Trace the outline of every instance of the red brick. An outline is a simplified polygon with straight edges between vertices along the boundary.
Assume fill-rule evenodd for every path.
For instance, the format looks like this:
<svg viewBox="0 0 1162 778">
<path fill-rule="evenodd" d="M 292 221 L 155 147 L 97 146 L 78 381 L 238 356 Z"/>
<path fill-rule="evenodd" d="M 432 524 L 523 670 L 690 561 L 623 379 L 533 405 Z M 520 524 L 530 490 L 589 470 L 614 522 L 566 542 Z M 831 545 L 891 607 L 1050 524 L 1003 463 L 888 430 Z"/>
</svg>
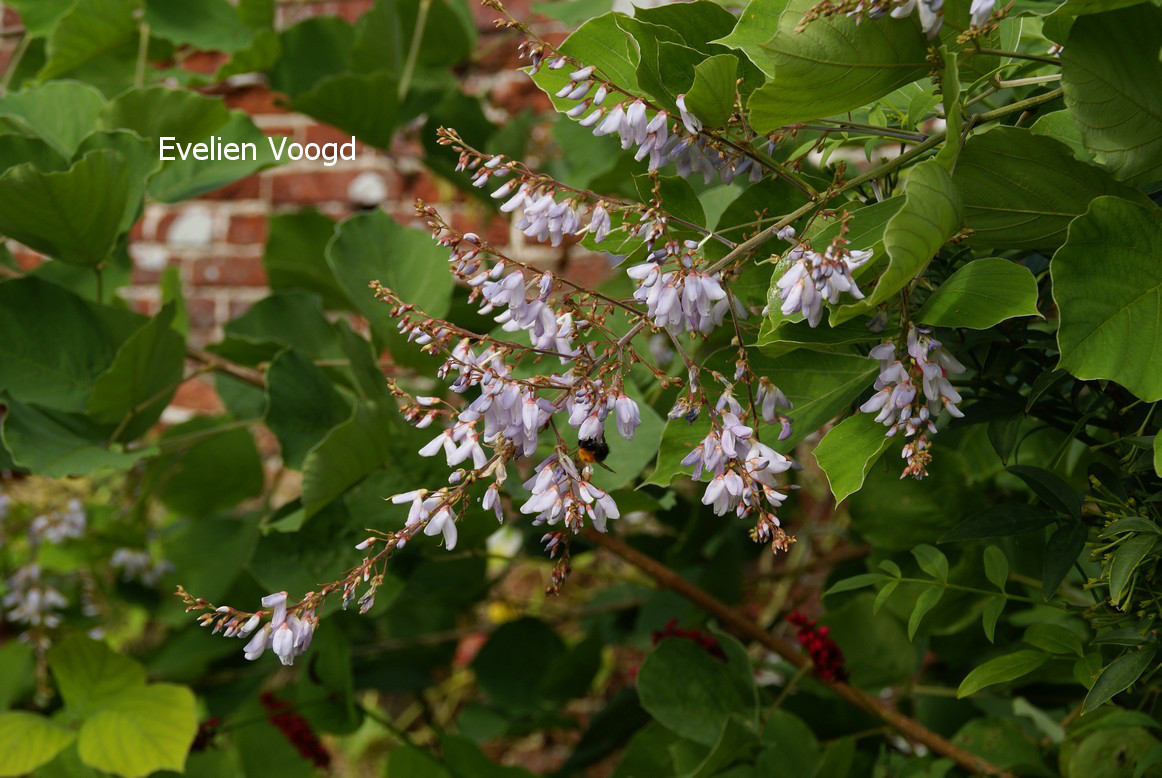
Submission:
<svg viewBox="0 0 1162 778">
<path fill-rule="evenodd" d="M 187 295 L 186 302 L 191 331 L 200 333 L 204 335 L 212 331 L 218 323 L 216 319 L 217 304 L 213 298 L 195 293 Z"/>
<path fill-rule="evenodd" d="M 515 116 L 527 107 L 539 113 L 552 111 L 552 104 L 548 96 L 529 79 L 522 74 L 518 78 L 506 79 L 501 82 L 492 90 L 490 97 L 493 103 L 499 107 L 503 108 L 511 115 Z"/>
<path fill-rule="evenodd" d="M 267 238 L 268 228 L 266 215 L 235 215 L 230 218 L 227 233 L 227 241 L 234 244 L 264 244 Z"/>
<path fill-rule="evenodd" d="M 232 109 L 240 109 L 253 116 L 269 114 L 284 114 L 289 111 L 279 103 L 286 99 L 264 86 L 254 86 L 239 89 L 226 94 L 224 98 L 226 105 Z"/>
<path fill-rule="evenodd" d="M 220 52 L 196 51 L 181 59 L 181 68 L 186 71 L 201 74 L 213 74 L 228 60 L 228 56 Z"/>
<path fill-rule="evenodd" d="M 316 143 L 322 145 L 328 143 L 346 144 L 352 142 L 352 135 L 331 126 L 323 124 L 313 124 L 306 127 L 305 143 Z M 355 154 L 357 158 L 365 152 L 366 147 L 356 139 L 355 144 Z"/>
<path fill-rule="evenodd" d="M 45 261 L 45 257 L 39 253 L 25 247 L 13 245 L 11 248 L 14 258 L 22 270 L 29 271 L 37 267 Z"/>
<path fill-rule="evenodd" d="M 172 402 L 175 406 L 197 411 L 207 415 L 222 413 L 223 405 L 212 384 L 208 379 L 198 378 L 193 380 L 187 381 L 180 386 Z"/>
<path fill-rule="evenodd" d="M 260 197 L 261 188 L 259 175 L 255 174 L 234 182 L 212 192 L 202 195 L 200 199 L 220 201 L 227 200 L 235 201 L 248 200 L 254 200 Z"/>
<path fill-rule="evenodd" d="M 591 288 L 596 288 L 611 276 L 612 270 L 607 259 L 603 256 L 585 251 L 573 250 L 567 259 L 564 270 L 564 275 L 576 283 Z"/>
<path fill-rule="evenodd" d="M 438 203 L 445 199 L 447 187 L 441 187 L 434 176 L 425 169 L 415 172 L 401 175 L 400 186 L 397 199 L 410 203 L 417 198 L 429 203 Z"/>
<path fill-rule="evenodd" d="M 358 172 L 349 170 L 331 171 L 281 171 L 272 175 L 272 202 L 277 205 L 304 205 L 331 202 L 348 202 L 347 188 Z"/>
<path fill-rule="evenodd" d="M 266 277 L 261 258 L 257 256 L 221 256 L 195 259 L 192 263 L 192 282 L 195 286 L 222 287 L 260 287 L 265 285 Z"/>
</svg>

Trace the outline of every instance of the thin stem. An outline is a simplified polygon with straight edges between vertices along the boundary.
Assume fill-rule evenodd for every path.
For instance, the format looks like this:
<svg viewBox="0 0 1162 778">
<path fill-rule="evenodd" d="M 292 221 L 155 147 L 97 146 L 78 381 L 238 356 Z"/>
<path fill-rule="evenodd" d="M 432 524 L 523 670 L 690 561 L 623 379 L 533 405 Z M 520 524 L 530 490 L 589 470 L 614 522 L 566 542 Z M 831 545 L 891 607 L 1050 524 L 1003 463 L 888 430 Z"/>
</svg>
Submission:
<svg viewBox="0 0 1162 778">
<path fill-rule="evenodd" d="M 140 35 L 134 79 L 134 85 L 139 88 L 144 85 L 145 70 L 148 53 L 148 48 L 150 37 L 150 27 L 148 23 L 142 23 L 140 30 Z"/>
<path fill-rule="evenodd" d="M 813 123 L 809 124 L 795 125 L 793 129 L 798 129 L 827 132 L 839 131 L 846 132 L 854 132 L 900 139 L 912 142 L 919 142 L 928 138 L 924 133 L 912 132 L 890 128 L 846 122 L 837 122 L 831 123 L 827 120 L 819 120 L 818 124 Z"/>
<path fill-rule="evenodd" d="M 651 576 L 658 584 L 675 592 L 714 616 L 725 628 L 739 636 L 758 643 L 798 668 L 806 667 L 811 661 L 791 643 L 766 631 L 738 611 L 687 580 L 666 565 L 633 548 L 618 538 L 588 529 L 585 534 L 589 540 Z M 913 742 L 921 743 L 934 752 L 953 760 L 971 773 L 1013 777 L 1010 773 L 952 743 L 915 720 L 902 714 L 857 688 L 842 682 L 829 682 L 819 679 L 839 697 L 875 716 Z"/>
<path fill-rule="evenodd" d="M 186 350 L 187 357 L 204 364 L 210 369 L 230 376 L 260 389 L 265 389 L 265 382 L 261 373 L 254 369 L 242 366 L 224 359 L 205 350 L 188 344 Z"/>
<path fill-rule="evenodd" d="M 1024 86 L 1029 86 L 1060 81 L 1063 74 L 1057 73 L 1048 75 L 1008 80 L 995 79 L 995 84 L 1001 88 L 1010 88 Z"/>
<path fill-rule="evenodd" d="M 398 92 L 398 98 L 402 101 L 408 93 L 422 41 L 432 0 L 420 0 L 415 27 L 407 56 L 401 76 Z"/>
<path fill-rule="evenodd" d="M 976 53 L 997 56 L 1014 59 L 1018 59 L 1046 63 L 1060 66 L 1061 62 L 1060 58 L 1038 55 L 980 47 L 976 49 Z"/>
<path fill-rule="evenodd" d="M 31 36 L 25 33 L 18 43 L 14 51 L 11 59 L 0 81 L 0 94 L 5 94 L 13 77 L 19 66 L 24 55 L 29 47 L 31 40 Z"/>
</svg>

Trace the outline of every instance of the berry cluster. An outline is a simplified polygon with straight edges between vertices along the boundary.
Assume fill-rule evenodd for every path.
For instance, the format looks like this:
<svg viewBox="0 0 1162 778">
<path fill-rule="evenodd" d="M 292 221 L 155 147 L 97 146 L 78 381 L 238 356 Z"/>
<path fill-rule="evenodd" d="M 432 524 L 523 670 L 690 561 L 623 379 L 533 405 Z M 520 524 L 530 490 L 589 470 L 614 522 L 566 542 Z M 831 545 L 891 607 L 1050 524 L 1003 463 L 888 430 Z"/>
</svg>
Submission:
<svg viewBox="0 0 1162 778">
<path fill-rule="evenodd" d="M 270 692 L 266 692 L 261 695 L 261 702 L 267 713 L 269 722 L 280 730 L 287 739 L 299 752 L 302 757 L 321 768 L 329 767 L 331 760 L 331 756 L 306 719 L 294 710 L 291 704 L 277 698 Z"/>
<path fill-rule="evenodd" d="M 825 626 L 818 626 L 816 621 L 808 618 L 798 611 L 792 611 L 786 619 L 797 628 L 797 636 L 800 644 L 810 656 L 815 674 L 823 680 L 830 683 L 844 682 L 848 676 L 844 664 L 844 656 L 837 644 L 829 636 L 829 628 Z"/>
</svg>

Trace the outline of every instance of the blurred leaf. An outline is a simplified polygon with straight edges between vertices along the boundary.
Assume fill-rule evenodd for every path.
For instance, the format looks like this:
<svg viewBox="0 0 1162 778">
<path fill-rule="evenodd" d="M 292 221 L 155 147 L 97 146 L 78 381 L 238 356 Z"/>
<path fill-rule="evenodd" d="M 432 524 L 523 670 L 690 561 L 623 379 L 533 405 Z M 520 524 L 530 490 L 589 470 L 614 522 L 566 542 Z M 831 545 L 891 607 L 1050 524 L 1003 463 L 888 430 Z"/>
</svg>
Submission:
<svg viewBox="0 0 1162 778">
<path fill-rule="evenodd" d="M 74 4 L 76 0 L 9 0 L 6 4 L 19 14 L 21 23 L 26 31 L 31 35 L 40 37 L 47 35 L 60 17 Z"/>
<path fill-rule="evenodd" d="M 201 0 L 196 3 L 190 3 L 185 0 L 146 0 L 146 7 L 143 19 L 150 27 L 150 34 L 177 43 L 208 51 L 235 52 L 245 47 L 251 41 L 252 31 L 241 19 L 235 7 L 225 0 Z"/>
<path fill-rule="evenodd" d="M 969 696 L 986 687 L 1015 680 L 1026 675 L 1044 664 L 1050 657 L 1041 651 L 1020 650 L 1015 652 L 994 658 L 977 667 L 964 678 L 957 691 L 957 698 Z"/>
<path fill-rule="evenodd" d="M 478 685 L 496 705 L 519 714 L 554 708 L 553 703 L 543 697 L 540 690 L 551 667 L 567 653 L 563 642 L 548 625 L 536 618 L 527 617 L 506 623 L 493 633 L 473 660 L 472 666 Z"/>
<path fill-rule="evenodd" d="M 0 766 L 0 776 L 17 776 L 29 774 L 52 760 L 77 737 L 74 732 L 44 716 L 26 712 L 19 711 L 0 713 L 0 754 L 4 755 Z"/>
<path fill-rule="evenodd" d="M 905 682 L 917 668 L 917 657 L 903 626 L 896 618 L 888 613 L 875 614 L 871 608 L 875 598 L 871 593 L 855 595 L 844 602 L 841 607 L 828 611 L 822 620 L 831 629 L 831 636 L 841 648 L 846 660 L 845 666 L 851 675 L 851 683 L 866 689 L 878 689 Z"/>
<path fill-rule="evenodd" d="M 1007 556 L 998 546 L 990 545 L 985 549 L 983 559 L 986 578 L 1003 593 L 1005 591 L 1009 575 L 1009 564 Z"/>
<path fill-rule="evenodd" d="M 127 469 L 139 460 L 158 453 L 155 447 L 140 447 L 128 452 L 107 445 L 107 430 L 96 428 L 88 418 L 9 400 L 3 423 L 3 442 L 17 464 L 43 476 L 62 477 L 85 475 L 102 468 Z"/>
<path fill-rule="evenodd" d="M 43 139 L 67 159 L 72 157 L 83 138 L 96 128 L 105 102 L 100 92 L 91 86 L 77 81 L 53 81 L 6 94 L 0 100 L 0 124 L 10 131 L 26 136 Z"/>
<path fill-rule="evenodd" d="M 1074 489 L 1063 480 L 1051 472 L 1039 467 L 1023 465 L 1015 465 L 1007 468 L 1008 472 L 1018 476 L 1037 496 L 1054 509 L 1074 519 L 1079 519 L 1081 514 L 1081 500 Z"/>
<path fill-rule="evenodd" d="M 79 733 L 78 751 L 82 761 L 90 766 L 128 778 L 139 778 L 163 769 L 183 771 L 187 753 L 197 730 L 196 700 L 189 688 L 170 684 L 152 684 L 124 691 L 84 722 Z"/>
<path fill-rule="evenodd" d="M 1047 599 L 1053 596 L 1083 550 L 1088 533 L 1086 526 L 1080 522 L 1069 522 L 1057 528 L 1047 542 L 1043 566 L 1042 589 L 1044 598 Z"/>
<path fill-rule="evenodd" d="M 43 81 L 55 79 L 115 53 L 125 44 L 134 40 L 138 29 L 133 14 L 141 5 L 140 0 L 77 0 L 51 30 L 47 44 L 47 61 L 37 76 Z"/>
<path fill-rule="evenodd" d="M 1039 315 L 1036 308 L 1037 284 L 1032 274 L 1020 265 L 1006 260 L 985 258 L 971 262 L 956 272 L 935 291 L 915 317 L 917 321 L 934 326 L 986 329 L 1010 318 Z"/>
<path fill-rule="evenodd" d="M 370 146 L 383 150 L 390 148 L 398 120 L 398 83 L 395 77 L 384 70 L 367 73 L 342 73 L 322 78 L 309 89 L 298 93 L 291 104 L 294 109 L 351 134 Z"/>
<path fill-rule="evenodd" d="M 281 56 L 268 75 L 272 88 L 285 94 L 291 98 L 308 91 L 324 78 L 343 72 L 351 56 L 355 42 L 355 32 L 349 23 L 336 16 L 317 16 L 300 22 L 281 33 Z"/>
<path fill-rule="evenodd" d="M 264 249 L 263 264 L 272 290 L 300 289 L 319 295 L 328 309 L 345 308 L 350 304 L 327 264 L 319 259 L 324 258 L 326 247 L 335 232 L 335 221 L 315 210 L 306 209 L 272 215 L 269 221 L 269 235 Z"/>
<path fill-rule="evenodd" d="M 764 751 L 757 766 L 764 774 L 773 775 L 782 774 L 800 776 L 814 775 L 822 758 L 821 749 L 813 732 L 803 720 L 784 710 L 774 709 L 764 724 L 762 736 Z"/>
<path fill-rule="evenodd" d="M 84 636 L 74 636 L 54 646 L 49 653 L 48 662 L 58 688 L 69 710 L 78 716 L 84 716 L 107 705 L 128 689 L 145 685 L 145 674 L 141 666 L 131 659 L 118 654 L 103 643 Z"/>
<path fill-rule="evenodd" d="M 982 626 L 986 636 L 990 643 L 994 642 L 996 625 L 1007 604 L 1006 598 L 999 596 L 994 596 L 989 599 L 982 612 Z"/>
<path fill-rule="evenodd" d="M 1152 535 L 1136 535 L 1124 541 L 1114 553 L 1109 566 L 1109 591 L 1110 601 L 1120 606 L 1124 604 L 1124 595 L 1131 578 L 1137 571 L 1142 561 L 1157 545 L 1159 537 Z"/>
<path fill-rule="evenodd" d="M 0 232 L 54 258 L 80 266 L 95 267 L 107 259 L 121 230 L 122 217 L 131 187 L 125 155 L 113 150 L 96 150 L 71 165 L 67 171 L 44 173 L 27 163 L 11 167 L 0 176 Z"/>
<path fill-rule="evenodd" d="M 119 425 L 121 431 L 118 440 L 133 440 L 145 433 L 158 419 L 174 395 L 183 378 L 185 351 L 183 339 L 172 328 L 175 307 L 167 305 L 119 348 L 109 368 L 97 378 L 85 412 L 98 424 Z"/>
<path fill-rule="evenodd" d="M 944 587 L 932 585 L 926 587 L 918 597 L 909 618 L 907 632 L 909 640 L 913 639 L 925 615 L 935 607 L 944 595 Z"/>
<path fill-rule="evenodd" d="M 283 460 L 288 467 L 301 469 L 308 452 L 327 435 L 330 430 L 348 419 L 351 414 L 351 406 L 335 389 L 325 373 L 298 350 L 290 349 L 279 354 L 269 368 L 266 375 L 266 389 L 268 400 L 266 423 L 279 440 Z"/>
<path fill-rule="evenodd" d="M 164 454 L 150 464 L 149 475 L 159 499 L 174 512 L 191 516 L 199 516 L 234 507 L 241 502 L 260 493 L 265 483 L 261 458 L 249 429 L 222 420 L 202 417 L 170 428 L 162 435 L 161 444 Z"/>
</svg>

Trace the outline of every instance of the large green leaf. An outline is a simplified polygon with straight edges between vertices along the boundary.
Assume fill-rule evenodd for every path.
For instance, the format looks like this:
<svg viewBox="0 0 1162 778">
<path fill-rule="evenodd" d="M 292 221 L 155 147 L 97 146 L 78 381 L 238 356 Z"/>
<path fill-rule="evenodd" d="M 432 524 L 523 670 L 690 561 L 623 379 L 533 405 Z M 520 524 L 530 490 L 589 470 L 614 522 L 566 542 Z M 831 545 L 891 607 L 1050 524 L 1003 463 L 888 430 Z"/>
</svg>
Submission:
<svg viewBox="0 0 1162 778">
<path fill-rule="evenodd" d="M 231 508 L 262 491 L 264 483 L 262 462 L 250 431 L 238 424 L 202 417 L 168 429 L 162 437 L 161 447 L 165 453 L 150 464 L 149 475 L 162 502 L 173 511 L 190 516 L 200 516 Z"/>
<path fill-rule="evenodd" d="M 734 682 L 726 665 L 707 654 L 699 645 L 687 640 L 670 639 L 662 641 L 643 663 L 637 677 L 637 686 L 642 706 L 657 720 L 673 732 L 703 745 L 712 746 L 719 738 L 730 717 L 737 716 L 750 721 L 756 716 L 754 697 L 747 694 Z M 682 678 L 682 684 L 675 683 L 676 678 Z"/>
<path fill-rule="evenodd" d="M 8 131 L 41 138 L 67 158 L 71 158 L 83 138 L 96 127 L 105 102 L 100 92 L 87 84 L 74 81 L 53 81 L 0 97 L 0 125 Z"/>
<path fill-rule="evenodd" d="M 721 127 L 734 111 L 736 79 L 738 60 L 735 56 L 728 54 L 720 54 L 708 58 L 694 67 L 694 81 L 685 99 L 685 105 L 709 127 Z"/>
<path fill-rule="evenodd" d="M 149 194 L 157 200 L 170 203 L 200 196 L 266 168 L 285 163 L 288 159 L 284 153 L 281 161 L 276 159 L 267 137 L 242 110 L 229 111 L 226 122 L 214 130 L 214 134 L 223 139 L 222 143 L 233 143 L 239 145 L 239 152 L 233 152 L 239 159 L 176 159 L 164 162 L 162 169 L 149 180 Z M 251 148 L 243 144 L 254 144 Z"/>
<path fill-rule="evenodd" d="M 980 690 L 989 686 L 1014 680 L 1024 676 L 1043 665 L 1049 658 L 1045 652 L 1021 649 L 1015 652 L 994 658 L 977 667 L 964 678 L 957 691 L 957 698 L 969 696 Z"/>
<path fill-rule="evenodd" d="M 103 643 L 84 636 L 74 636 L 53 647 L 48 656 L 49 666 L 65 703 L 71 712 L 80 716 L 85 716 L 107 705 L 127 690 L 145 684 L 145 674 L 143 668 L 133 660 L 116 653 Z"/>
<path fill-rule="evenodd" d="M 124 691 L 85 721 L 81 727 L 77 745 L 81 760 L 89 766 L 128 778 L 140 778 L 160 770 L 183 771 L 188 751 L 197 730 L 196 699 L 188 688 L 171 684 L 151 684 Z"/>
<path fill-rule="evenodd" d="M 60 17 L 74 4 L 75 0 L 10 0 L 5 4 L 19 14 L 21 23 L 26 31 L 31 35 L 39 37 L 47 35 Z"/>
<path fill-rule="evenodd" d="M 973 230 L 967 241 L 969 245 L 1005 249 L 1054 249 L 1063 242 L 1070 220 L 1083 213 L 1094 198 L 1103 195 L 1139 198 L 1133 191 L 1117 182 L 1103 170 L 1075 159 L 1068 147 L 1050 137 L 1019 128 L 1001 127 L 970 137 L 959 156 L 953 179 L 963 203 L 966 225 Z"/>
<path fill-rule="evenodd" d="M 777 34 L 751 54 L 754 62 L 772 78 L 753 93 L 749 101 L 750 123 L 759 133 L 768 133 L 788 124 L 843 113 L 862 106 L 924 76 L 928 69 L 926 43 L 922 32 L 912 21 L 857 24 L 854 19 L 838 16 L 816 20 L 799 33 L 796 28 L 805 11 L 815 4 L 812 0 L 792 0 L 780 17 Z"/>
<path fill-rule="evenodd" d="M 16 399 L 70 411 L 79 411 L 85 408 L 96 378 L 111 365 L 118 344 L 102 319 L 101 309 L 61 287 L 34 277 L 27 277 L 0 283 L 0 388 Z"/>
<path fill-rule="evenodd" d="M 168 305 L 122 345 L 109 368 L 96 380 L 86 411 L 96 423 L 121 426 L 120 440 L 131 440 L 143 434 L 160 416 L 182 381 L 185 352 L 183 339 L 172 327 L 175 307 Z"/>
<path fill-rule="evenodd" d="M 801 440 L 821 428 L 824 424 L 849 405 L 870 385 L 879 368 L 876 361 L 853 355 L 824 353 L 799 350 L 772 360 L 752 357 L 752 367 L 770 378 L 795 405 L 788 415 L 792 418 L 793 431 L 790 437 L 782 441 L 771 440 L 767 443 L 780 452 L 787 453 Z"/>
<path fill-rule="evenodd" d="M 348 420 L 333 429 L 307 454 L 303 467 L 303 505 L 306 519 L 312 516 L 345 491 L 375 470 L 390 462 L 402 462 L 404 458 L 417 456 L 407 447 L 410 439 L 396 409 L 385 402 L 373 403 L 359 403 Z"/>
<path fill-rule="evenodd" d="M 1037 283 L 1031 272 L 1020 265 L 1003 259 L 986 258 L 971 262 L 956 272 L 931 295 L 915 318 L 920 322 L 934 326 L 985 329 L 1010 318 L 1040 315 L 1036 309 Z"/>
<path fill-rule="evenodd" d="M 393 346 L 393 354 L 399 361 L 414 358 L 415 348 L 405 343 L 388 315 L 388 305 L 377 300 L 368 285 L 377 279 L 404 300 L 429 315 L 439 317 L 448 312 L 452 287 L 452 278 L 447 265 L 447 252 L 436 245 L 426 231 L 401 226 L 383 211 L 355 215 L 340 223 L 326 253 L 327 262 L 357 310 L 365 315 L 376 335 Z"/>
<path fill-rule="evenodd" d="M 959 230 L 961 219 L 960 198 L 951 178 L 938 160 L 929 160 L 913 167 L 904 186 L 905 203 L 888 222 L 884 234 L 884 244 L 888 257 L 888 265 L 877 281 L 873 291 L 862 301 L 834 310 L 831 323 L 839 323 L 860 312 L 867 311 L 888 300 L 913 280 L 923 269 L 945 242 Z"/>
<path fill-rule="evenodd" d="M 268 407 L 266 423 L 278 438 L 284 463 L 291 468 L 300 469 L 309 450 L 323 438 L 331 429 L 347 420 L 351 413 L 351 407 L 334 387 L 325 372 L 315 365 L 311 359 L 297 350 L 291 349 L 281 353 L 270 366 L 266 376 Z"/>
<path fill-rule="evenodd" d="M 398 80 L 391 74 L 383 70 L 366 73 L 343 73 L 323 78 L 311 88 L 297 95 L 292 102 L 292 108 L 352 134 L 370 146 L 385 150 L 389 149 L 398 121 Z"/>
<path fill-rule="evenodd" d="M 263 262 L 270 287 L 274 290 L 299 289 L 318 294 L 327 308 L 346 308 L 349 304 L 345 292 L 341 289 L 328 265 L 319 259 L 325 256 L 326 248 L 334 233 L 335 221 L 316 211 L 310 209 L 273 215 L 269 222 L 269 234 L 264 251 Z"/>
<path fill-rule="evenodd" d="M 141 447 L 126 451 L 107 445 L 108 429 L 95 426 L 87 417 L 59 412 L 10 400 L 2 429 L 3 442 L 18 464 L 37 474 L 53 477 L 84 475 L 103 468 L 126 469 L 141 459 L 157 453 L 154 447 Z"/>
<path fill-rule="evenodd" d="M 22 711 L 0 713 L 0 776 L 20 776 L 32 773 L 38 768 L 51 761 L 72 742 L 76 735 L 72 731 L 44 716 Z"/>
<path fill-rule="evenodd" d="M 1157 357 L 1158 345 L 1162 340 L 1162 223 L 1159 211 L 1116 198 L 1104 197 L 1094 200 L 1087 213 L 1071 222 L 1067 241 L 1054 256 L 1051 265 L 1054 298 L 1059 308 L 1061 320 L 1057 336 L 1060 353 L 1060 366 L 1082 379 L 1113 379 L 1149 403 L 1162 398 L 1162 362 Z"/>
<path fill-rule="evenodd" d="M 873 414 L 857 413 L 832 428 L 818 444 L 813 453 L 819 465 L 823 470 L 837 503 L 861 488 L 868 471 L 893 441 L 886 436 L 884 426 L 875 420 Z"/>
<path fill-rule="evenodd" d="M 47 61 L 38 75 L 41 80 L 54 79 L 105 58 L 117 56 L 126 44 L 134 41 L 138 28 L 132 13 L 140 7 L 140 0 L 79 0 L 62 16 L 49 35 L 47 45 Z"/>
<path fill-rule="evenodd" d="M 144 20 L 150 27 L 150 34 L 180 45 L 185 44 L 200 50 L 231 52 L 241 49 L 251 43 L 252 31 L 242 20 L 237 10 L 226 0 L 200 0 L 196 4 L 182 0 L 146 0 Z"/>
<path fill-rule="evenodd" d="M 774 37 L 779 30 L 780 17 L 789 4 L 789 0 L 750 0 L 742 12 L 734 28 L 729 35 L 719 38 L 716 42 L 742 51 L 761 69 L 769 76 L 773 74 L 773 63 L 765 54 L 763 46 Z"/>
<path fill-rule="evenodd" d="M 1120 179 L 1135 185 L 1156 183 L 1162 179 L 1162 93 L 1157 87 L 1162 81 L 1162 63 L 1159 59 L 1159 41 L 1162 37 L 1162 11 L 1147 2 L 1130 8 L 1084 17 L 1074 24 L 1062 56 L 1062 82 L 1066 104 L 1078 123 L 1085 146 Z"/>
<path fill-rule="evenodd" d="M 43 173 L 30 163 L 14 166 L 0 176 L 0 232 L 52 257 L 72 264 L 91 267 L 99 265 L 107 259 L 121 230 L 122 219 L 131 188 L 129 170 L 125 156 L 111 149 L 89 152 L 66 171 Z"/>
</svg>

